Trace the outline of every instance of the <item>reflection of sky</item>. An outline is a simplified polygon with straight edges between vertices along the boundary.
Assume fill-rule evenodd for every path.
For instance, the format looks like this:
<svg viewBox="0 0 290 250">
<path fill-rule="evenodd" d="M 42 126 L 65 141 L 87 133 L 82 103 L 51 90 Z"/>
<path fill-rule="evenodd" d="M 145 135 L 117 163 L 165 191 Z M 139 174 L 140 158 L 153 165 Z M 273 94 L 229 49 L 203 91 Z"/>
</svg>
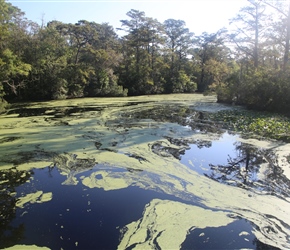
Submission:
<svg viewBox="0 0 290 250">
<path fill-rule="evenodd" d="M 213 140 L 210 148 L 206 147 L 198 148 L 198 144 L 191 144 L 190 149 L 185 152 L 181 159 L 181 163 L 182 163 L 196 171 L 201 174 L 206 173 L 209 168 L 209 164 L 217 165 L 218 164 L 222 165 L 223 164 L 227 164 L 227 159 L 230 157 L 234 158 L 237 154 L 234 143 L 236 142 L 237 135 L 231 135 L 225 132 L 222 137 L 218 140 Z M 189 161 L 193 163 L 191 165 Z"/>
<path fill-rule="evenodd" d="M 255 245 L 258 244 L 263 245 L 255 239 L 255 237 L 252 233 L 252 227 L 250 223 L 243 219 L 239 219 L 225 226 L 217 227 L 219 228 L 211 227 L 207 227 L 206 229 L 200 228 L 195 229 L 188 235 L 186 239 L 182 244 L 181 249 L 207 249 L 205 250 L 214 249 L 250 249 L 256 249 Z"/>
<path fill-rule="evenodd" d="M 124 189 L 105 191 L 101 188 L 95 188 L 91 189 L 86 187 L 80 183 L 76 185 L 61 185 L 66 177 L 59 172 L 57 168 L 45 168 L 41 169 L 35 169 L 32 180 L 22 185 L 17 188 L 17 193 L 26 193 L 32 190 L 43 190 L 43 192 L 53 192 L 53 197 L 51 201 L 41 204 L 25 204 L 23 209 L 17 209 L 17 217 L 12 221 L 12 225 L 17 226 L 23 223 L 25 229 L 23 238 L 17 241 L 18 244 L 45 246 L 55 249 L 96 249 L 116 249 L 119 243 L 120 229 L 127 224 L 139 219 L 142 215 L 144 208 L 152 200 L 157 198 L 164 200 L 168 199 L 178 201 L 178 198 L 163 193 L 131 186 Z M 89 170 L 80 175 L 88 176 L 95 170 Z M 113 173 L 121 173 L 126 171 L 117 171 Z"/>
</svg>

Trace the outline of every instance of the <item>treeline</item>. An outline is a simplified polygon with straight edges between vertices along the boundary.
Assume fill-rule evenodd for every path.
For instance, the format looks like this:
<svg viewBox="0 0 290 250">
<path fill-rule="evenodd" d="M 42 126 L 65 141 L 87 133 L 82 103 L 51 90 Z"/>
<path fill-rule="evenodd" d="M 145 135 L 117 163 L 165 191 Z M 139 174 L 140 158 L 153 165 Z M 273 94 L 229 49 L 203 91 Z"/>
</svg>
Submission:
<svg viewBox="0 0 290 250">
<path fill-rule="evenodd" d="M 246 105 L 253 108 L 287 113 L 290 102 L 290 78 L 289 55 L 290 25 L 290 6 L 287 1 L 248 0 L 248 4 L 231 20 L 232 31 L 222 29 L 213 34 L 204 33 L 200 36 L 196 36 L 187 28 L 183 20 L 168 19 L 162 24 L 156 19 L 146 16 L 143 11 L 132 10 L 127 13 L 127 20 L 121 20 L 124 37 L 118 37 L 113 27 L 106 23 L 100 24 L 84 20 L 74 24 L 52 21 L 43 26 L 27 19 L 21 10 L 4 0 L 0 0 L 0 112 L 7 102 L 60 99 L 91 96 L 119 96 L 168 93 L 190 93 L 195 92 L 216 93 L 219 101 Z"/>
</svg>

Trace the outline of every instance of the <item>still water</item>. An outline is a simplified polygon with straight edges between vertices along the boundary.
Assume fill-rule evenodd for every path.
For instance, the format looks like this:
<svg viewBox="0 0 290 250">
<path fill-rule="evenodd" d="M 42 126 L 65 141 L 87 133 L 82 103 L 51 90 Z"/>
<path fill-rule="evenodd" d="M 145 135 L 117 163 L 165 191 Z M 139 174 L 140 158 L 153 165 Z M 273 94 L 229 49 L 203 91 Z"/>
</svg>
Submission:
<svg viewBox="0 0 290 250">
<path fill-rule="evenodd" d="M 0 140 L 0 220 L 0 248 L 86 249 L 265 249 L 290 249 L 290 184 L 288 172 L 289 145 L 281 142 L 256 140 L 228 131 L 206 118 L 206 113 L 229 109 L 240 108 L 217 104 L 214 98 L 197 95 L 171 95 L 165 96 L 127 98 L 78 99 L 43 103 L 32 103 L 15 106 L 0 118 L 1 135 Z"/>
</svg>

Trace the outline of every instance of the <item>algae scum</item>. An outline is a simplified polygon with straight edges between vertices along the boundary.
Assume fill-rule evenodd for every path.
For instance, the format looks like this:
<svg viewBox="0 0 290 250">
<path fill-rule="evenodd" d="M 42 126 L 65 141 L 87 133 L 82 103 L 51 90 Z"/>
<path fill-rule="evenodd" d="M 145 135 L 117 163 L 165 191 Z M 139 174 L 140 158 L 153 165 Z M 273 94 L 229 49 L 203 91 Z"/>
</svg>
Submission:
<svg viewBox="0 0 290 250">
<path fill-rule="evenodd" d="M 290 176 L 289 165 L 290 145 L 283 141 L 262 139 L 254 134 L 243 135 L 233 132 L 219 119 L 212 118 L 229 111 L 238 111 L 242 108 L 217 104 L 215 98 L 198 95 L 166 95 L 149 97 L 82 99 L 15 105 L 5 114 L 0 116 L 0 208 L 0 248 L 25 249 L 39 248 L 50 249 L 245 249 L 290 249 Z"/>
</svg>

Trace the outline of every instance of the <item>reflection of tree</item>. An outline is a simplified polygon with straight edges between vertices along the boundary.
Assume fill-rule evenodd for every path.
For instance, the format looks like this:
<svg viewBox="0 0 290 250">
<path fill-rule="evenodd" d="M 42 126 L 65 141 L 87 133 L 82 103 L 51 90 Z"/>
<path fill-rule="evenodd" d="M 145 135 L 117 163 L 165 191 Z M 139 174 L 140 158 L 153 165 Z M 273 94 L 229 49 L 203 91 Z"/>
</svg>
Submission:
<svg viewBox="0 0 290 250">
<path fill-rule="evenodd" d="M 182 147 L 187 150 L 188 149 L 190 149 L 190 144 L 196 144 L 199 149 L 200 147 L 200 149 L 204 147 L 209 148 L 212 146 L 212 141 L 200 140 L 193 141 L 181 138 L 177 138 L 165 137 L 170 143 L 176 146 L 181 147 Z"/>
<path fill-rule="evenodd" d="M 150 147 L 152 152 L 162 157 L 168 157 L 172 156 L 177 159 L 179 160 L 181 159 L 181 155 L 184 155 L 186 150 L 190 149 L 190 144 L 196 144 L 198 148 L 202 148 L 204 147 L 208 148 L 212 146 L 212 142 L 210 141 L 206 141 L 202 140 L 192 141 L 185 139 L 181 138 L 177 138 L 165 137 L 168 141 L 169 143 L 162 141 L 158 141 L 152 144 L 149 144 L 149 148 Z"/>
<path fill-rule="evenodd" d="M 67 180 L 63 182 L 63 184 L 70 185 L 76 185 L 77 181 L 75 177 L 76 174 L 87 171 L 87 170 L 92 169 L 95 164 L 97 164 L 94 159 L 79 159 L 76 154 L 65 153 L 63 154 L 56 154 L 53 158 L 53 162 L 55 167 L 56 166 L 61 170 L 66 173 L 67 173 Z"/>
<path fill-rule="evenodd" d="M 172 156 L 177 159 L 179 160 L 181 159 L 181 155 L 184 155 L 185 153 L 185 148 L 181 147 L 182 148 L 176 148 L 172 147 L 166 143 L 162 141 L 158 142 L 158 141 L 149 146 L 151 147 L 152 152 L 162 157 L 168 157 Z"/>
<path fill-rule="evenodd" d="M 34 172 L 20 171 L 16 168 L 0 171 L 0 249 L 10 247 L 23 238 L 25 229 L 23 224 L 16 226 L 11 226 L 11 222 L 16 218 L 16 205 L 17 201 L 16 192 L 16 188 L 26 183 L 33 173 Z M 39 160 L 43 158 L 53 160 L 55 165 L 49 167 L 49 172 L 55 166 L 56 166 L 68 174 L 68 177 L 64 184 L 75 184 L 75 179 L 74 175 L 92 168 L 96 163 L 94 159 L 78 159 L 75 154 L 64 154 L 48 153 L 36 151 L 32 152 L 26 152 L 21 154 L 19 159 L 17 159 L 17 163 L 21 163 L 20 160 L 24 162 L 29 162 L 33 160 Z"/>
<path fill-rule="evenodd" d="M 10 224 L 16 215 L 16 205 L 17 199 L 15 196 L 15 188 L 25 183 L 31 176 L 30 172 L 23 171 L 19 171 L 15 169 L 4 170 L 0 171 L 0 248 L 8 247 L 12 245 L 16 242 L 23 237 L 24 231 L 24 225 L 22 224 L 16 227 L 11 226 Z"/>
<path fill-rule="evenodd" d="M 153 108 L 142 110 L 136 111 L 130 115 L 124 113 L 123 117 L 130 117 L 136 119 L 150 119 L 161 122 L 167 122 L 176 123 L 181 125 L 190 127 L 192 130 L 196 130 L 204 132 L 221 133 L 221 124 L 211 120 L 206 112 L 197 111 L 190 107 L 176 104 L 177 105 L 166 105 L 154 106 Z"/>
<path fill-rule="evenodd" d="M 204 148 L 202 147 L 209 148 L 212 146 L 212 141 L 209 141 L 199 140 L 193 143 L 196 144 L 199 149 Z"/>
<path fill-rule="evenodd" d="M 290 180 L 283 174 L 283 170 L 278 166 L 276 157 L 273 152 L 258 149 L 246 144 L 237 143 L 236 148 L 238 155 L 234 158 L 228 157 L 228 163 L 225 165 L 216 165 L 210 164 L 211 174 L 204 174 L 208 177 L 221 183 L 236 186 L 243 188 L 248 189 L 267 194 L 275 195 L 282 198 L 290 197 Z"/>
</svg>

